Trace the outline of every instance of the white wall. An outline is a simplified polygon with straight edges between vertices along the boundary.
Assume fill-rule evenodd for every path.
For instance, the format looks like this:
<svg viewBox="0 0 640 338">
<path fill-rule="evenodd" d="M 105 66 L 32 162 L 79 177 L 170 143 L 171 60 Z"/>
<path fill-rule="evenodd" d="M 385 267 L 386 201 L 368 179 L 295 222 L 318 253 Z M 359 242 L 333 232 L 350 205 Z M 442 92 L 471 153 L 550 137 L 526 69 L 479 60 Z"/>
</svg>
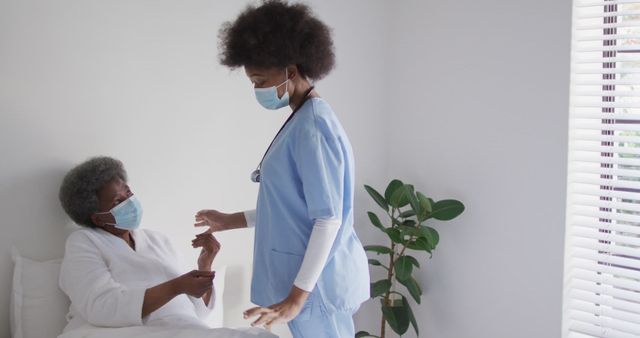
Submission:
<svg viewBox="0 0 640 338">
<path fill-rule="evenodd" d="M 365 244 L 384 240 L 369 227 L 365 212 L 375 208 L 360 188 L 366 183 L 382 188 L 390 178 L 402 178 L 434 198 L 458 198 L 467 204 L 465 215 L 449 224 L 436 224 L 443 238 L 432 260 L 425 262 L 417 279 L 426 287 L 422 305 L 414 308 L 424 336 L 435 338 L 544 338 L 560 336 L 560 322 L 569 50 L 570 1 L 530 1 L 361 1 L 312 1 L 320 17 L 334 29 L 339 67 L 317 86 L 338 113 L 354 145 L 357 164 L 356 228 Z M 62 256 L 67 219 L 59 207 L 56 194 L 61 178 L 71 166 L 92 155 L 103 154 L 123 159 L 129 171 L 132 185 L 145 205 L 144 226 L 167 232 L 189 259 L 196 254 L 188 247 L 193 213 L 204 206 L 230 211 L 252 207 L 258 188 L 247 179 L 286 114 L 260 110 L 242 71 L 231 72 L 217 65 L 216 35 L 221 23 L 234 17 L 246 2 L 232 1 L 161 1 L 0 0 L 0 250 L 0 337 L 8 337 L 8 294 L 12 266 L 7 250 L 14 243 L 27 257 L 44 259 Z M 220 235 L 224 246 L 220 264 L 247 264 L 252 241 L 250 230 Z M 356 316 L 356 328 L 378 331 L 380 309 L 370 300 Z M 239 313 L 247 305 L 248 277 L 225 303 L 236 308 L 239 317 L 226 319 L 234 325 L 242 324 Z"/>
<path fill-rule="evenodd" d="M 398 177 L 415 184 L 418 189 L 438 199 L 455 198 L 465 202 L 467 210 L 460 218 L 448 223 L 434 223 L 441 235 L 441 242 L 432 259 L 424 264 L 417 278 L 426 289 L 422 305 L 415 311 L 425 338 L 545 338 L 560 337 L 568 100 L 571 2 L 552 0 L 528 1 L 483 0 L 404 1 L 393 6 L 391 36 L 388 48 L 392 50 L 387 111 L 390 149 L 388 178 Z M 358 317 L 377 333 L 380 317 L 361 311 Z"/>
<path fill-rule="evenodd" d="M 251 87 L 242 70 L 231 72 L 217 64 L 217 32 L 222 22 L 234 18 L 247 1 L 161 0 L 130 1 L 62 0 L 0 0 L 0 291 L 0 337 L 9 337 L 8 314 L 12 267 L 8 249 L 14 244 L 27 258 L 46 259 L 62 256 L 68 220 L 58 205 L 57 190 L 64 173 L 74 165 L 93 155 L 110 155 L 123 160 L 129 172 L 132 187 L 143 203 L 145 210 L 143 226 L 160 230 L 172 237 L 187 258 L 196 257 L 189 240 L 197 231 L 192 228 L 194 212 L 206 206 L 230 212 L 254 207 L 257 187 L 248 177 L 287 113 L 264 111 L 254 100 Z M 344 3 L 337 1 L 312 2 L 319 16 L 334 29 L 338 65 L 334 73 L 318 84 L 319 91 L 331 102 L 348 132 L 356 152 L 358 185 L 378 181 L 384 175 L 386 142 L 382 139 L 385 85 L 380 76 L 385 70 L 381 38 L 386 34 L 386 3 L 363 1 Z M 242 325 L 241 313 L 248 305 L 248 277 L 252 239 L 251 231 L 239 231 L 219 235 L 224 247 L 219 259 L 220 264 L 245 264 L 246 283 L 235 286 L 227 305 L 239 315 L 234 318 L 224 318 L 232 325 Z"/>
</svg>

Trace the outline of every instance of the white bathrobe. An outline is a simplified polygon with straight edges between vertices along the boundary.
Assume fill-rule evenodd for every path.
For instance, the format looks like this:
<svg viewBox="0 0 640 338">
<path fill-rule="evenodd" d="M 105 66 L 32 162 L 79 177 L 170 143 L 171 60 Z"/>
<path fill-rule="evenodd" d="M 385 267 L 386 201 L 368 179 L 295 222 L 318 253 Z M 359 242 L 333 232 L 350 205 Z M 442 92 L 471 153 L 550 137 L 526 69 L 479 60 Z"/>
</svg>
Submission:
<svg viewBox="0 0 640 338">
<path fill-rule="evenodd" d="M 141 314 L 145 290 L 188 272 L 180 270 L 176 253 L 169 241 L 165 236 L 157 232 L 145 229 L 131 231 L 135 242 L 135 251 L 123 240 L 103 230 L 87 228 L 75 231 L 67 238 L 65 254 L 61 268 L 59 286 L 72 300 L 68 316 L 69 322 L 64 332 L 89 326 L 110 327 L 123 327 L 148 325 L 157 326 L 182 326 L 207 327 L 201 320 L 209 314 L 215 302 L 215 289 L 208 307 L 203 300 L 181 294 L 146 317 L 141 319 Z"/>
</svg>

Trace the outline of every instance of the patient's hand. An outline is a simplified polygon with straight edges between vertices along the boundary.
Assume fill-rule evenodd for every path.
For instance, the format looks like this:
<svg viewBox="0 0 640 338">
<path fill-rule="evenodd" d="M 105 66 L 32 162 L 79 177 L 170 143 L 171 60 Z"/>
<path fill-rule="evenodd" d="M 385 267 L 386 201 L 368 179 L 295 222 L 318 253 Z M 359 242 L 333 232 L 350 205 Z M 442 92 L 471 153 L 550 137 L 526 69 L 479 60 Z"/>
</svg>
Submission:
<svg viewBox="0 0 640 338">
<path fill-rule="evenodd" d="M 213 280 L 215 272 L 194 270 L 190 272 L 178 277 L 147 289 L 145 291 L 144 299 L 141 312 L 141 317 L 144 318 L 170 301 L 175 297 L 179 295 L 184 294 L 199 298 L 205 296 L 203 299 L 207 305 L 209 301 L 213 284 Z"/>
<path fill-rule="evenodd" d="M 200 254 L 198 258 L 198 269 L 204 271 L 211 271 L 211 266 L 215 258 L 221 247 L 221 245 L 214 236 L 207 232 L 195 236 L 197 237 L 192 241 L 192 246 L 195 248 L 202 247 Z"/>
<path fill-rule="evenodd" d="M 186 294 L 195 298 L 199 298 L 212 289 L 213 281 L 216 272 L 193 270 L 174 279 L 171 282 L 176 294 Z"/>
</svg>

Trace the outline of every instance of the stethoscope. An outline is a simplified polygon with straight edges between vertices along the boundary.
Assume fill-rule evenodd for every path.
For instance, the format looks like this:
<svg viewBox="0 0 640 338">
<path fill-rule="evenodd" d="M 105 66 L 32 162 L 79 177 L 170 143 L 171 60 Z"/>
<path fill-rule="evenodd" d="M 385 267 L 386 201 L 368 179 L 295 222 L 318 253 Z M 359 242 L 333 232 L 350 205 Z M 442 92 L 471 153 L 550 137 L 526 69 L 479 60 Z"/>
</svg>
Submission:
<svg viewBox="0 0 640 338">
<path fill-rule="evenodd" d="M 296 107 L 284 123 L 269 145 L 257 167 L 258 168 L 251 173 L 251 181 L 255 183 L 259 183 L 261 175 L 261 167 L 265 158 L 272 146 L 275 141 L 279 135 L 285 127 L 290 121 L 298 110 L 303 106 L 310 97 L 309 95 L 314 88 L 312 85 L 304 94 L 304 98 L 302 102 Z"/>
</svg>

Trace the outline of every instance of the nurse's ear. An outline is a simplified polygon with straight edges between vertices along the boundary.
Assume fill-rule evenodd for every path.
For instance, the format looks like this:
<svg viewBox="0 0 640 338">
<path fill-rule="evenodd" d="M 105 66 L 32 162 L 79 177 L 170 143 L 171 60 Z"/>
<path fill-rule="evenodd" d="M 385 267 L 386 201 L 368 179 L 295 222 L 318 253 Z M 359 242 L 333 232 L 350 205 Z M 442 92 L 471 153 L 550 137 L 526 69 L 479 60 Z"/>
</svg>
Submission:
<svg viewBox="0 0 640 338">
<path fill-rule="evenodd" d="M 288 80 L 290 81 L 290 85 L 287 88 L 291 98 L 297 90 L 302 91 L 300 88 L 301 86 L 307 80 L 301 74 L 298 68 L 298 66 L 294 65 L 290 65 L 285 68 L 288 75 Z"/>
<path fill-rule="evenodd" d="M 297 66 L 295 65 L 290 65 L 286 67 L 286 68 L 288 76 L 288 79 L 294 83 L 298 81 L 299 79 L 299 71 Z"/>
</svg>

